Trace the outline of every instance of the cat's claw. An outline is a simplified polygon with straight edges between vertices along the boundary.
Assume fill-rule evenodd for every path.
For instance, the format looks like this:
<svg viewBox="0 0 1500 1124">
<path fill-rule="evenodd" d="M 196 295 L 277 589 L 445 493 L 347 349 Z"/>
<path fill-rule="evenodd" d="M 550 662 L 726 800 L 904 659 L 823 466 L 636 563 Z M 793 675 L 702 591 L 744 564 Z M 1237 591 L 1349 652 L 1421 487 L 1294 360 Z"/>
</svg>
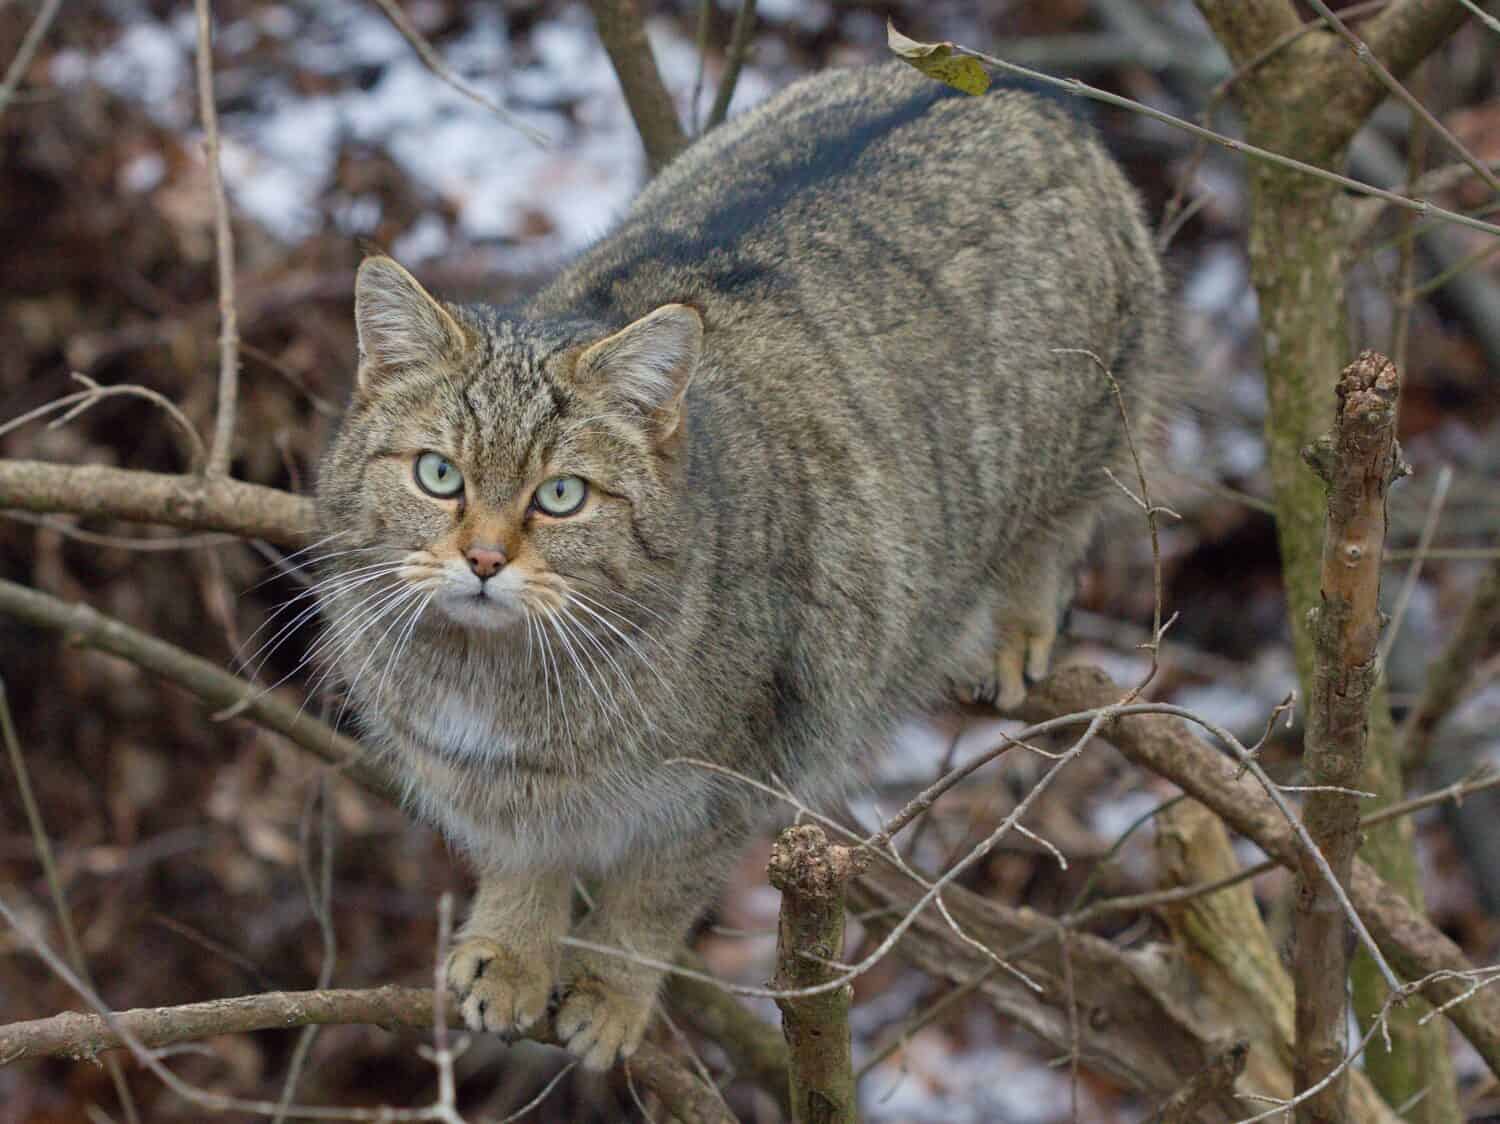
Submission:
<svg viewBox="0 0 1500 1124">
<path fill-rule="evenodd" d="M 1007 629 L 993 656 L 992 676 L 957 690 L 957 696 L 964 704 L 989 706 L 1001 712 L 1013 711 L 1024 703 L 1028 689 L 1047 676 L 1057 635 L 1056 626 L 1039 629 L 1021 626 Z"/>
<path fill-rule="evenodd" d="M 615 987 L 596 976 L 581 973 L 566 985 L 554 1023 L 559 1038 L 570 1052 L 580 1058 L 585 1069 L 604 1072 L 635 1052 L 649 1023 L 654 1008 L 654 995 Z"/>
<path fill-rule="evenodd" d="M 472 1031 L 504 1034 L 523 1031 L 538 1021 L 548 1010 L 553 976 L 544 963 L 531 961 L 488 938 L 472 938 L 461 942 L 450 954 L 446 966 L 447 986 L 457 1000 L 465 1025 Z"/>
</svg>

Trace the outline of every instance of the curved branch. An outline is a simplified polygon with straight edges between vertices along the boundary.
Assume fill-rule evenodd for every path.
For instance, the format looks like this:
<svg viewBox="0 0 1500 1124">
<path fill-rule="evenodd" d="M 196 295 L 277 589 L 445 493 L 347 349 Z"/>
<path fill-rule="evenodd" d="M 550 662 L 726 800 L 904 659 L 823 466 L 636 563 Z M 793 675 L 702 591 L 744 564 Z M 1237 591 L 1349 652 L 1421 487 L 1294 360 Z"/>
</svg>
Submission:
<svg viewBox="0 0 1500 1124">
<path fill-rule="evenodd" d="M 167 525 L 189 530 L 222 531 L 248 538 L 260 538 L 281 546 L 298 546 L 315 527 L 313 501 L 281 490 L 221 477 L 174 475 L 90 465 L 71 465 L 29 460 L 0 460 L 0 507 L 40 513 L 66 513 L 86 517 L 104 517 Z"/>
<path fill-rule="evenodd" d="M 41 627 L 64 632 L 73 642 L 120 657 L 179 684 L 216 709 L 232 708 L 243 716 L 282 735 L 327 762 L 341 768 L 350 777 L 393 803 L 399 803 L 396 785 L 370 761 L 360 745 L 304 711 L 201 658 L 100 613 L 84 603 L 69 603 L 16 583 L 0 580 L 0 612 Z"/>
<path fill-rule="evenodd" d="M 1219 815 L 1231 829 L 1251 840 L 1288 869 L 1297 870 L 1306 859 L 1292 831 L 1257 785 L 1239 772 L 1237 765 L 1194 735 L 1182 721 L 1157 715 L 1119 718 L 1101 733 L 1131 762 L 1169 780 Z M 1442 1004 L 1470 990 L 1458 973 L 1472 975 L 1474 968 L 1460 949 L 1364 862 L 1356 858 L 1348 891 L 1354 906 L 1394 968 L 1407 980 L 1433 978 L 1421 991 L 1433 1004 Z M 1028 719 L 1042 719 L 1108 705 L 1118 699 L 1121 689 L 1096 667 L 1066 667 L 1031 692 L 1021 714 Z M 1495 1072 L 1500 1074 L 1500 995 L 1481 989 L 1444 1012 Z"/>
<path fill-rule="evenodd" d="M 263 993 L 171 1007 L 145 1008 L 115 1012 L 111 1020 L 150 1050 L 226 1034 L 317 1025 L 373 1024 L 389 1030 L 431 1028 L 434 1008 L 432 989 L 390 985 L 371 989 Z M 92 1059 L 102 1052 L 125 1047 L 124 1038 L 102 1016 L 65 1012 L 50 1017 L 0 1026 L 0 1065 L 42 1057 Z M 669 1054 L 648 1042 L 642 1044 L 628 1063 L 633 1080 L 658 1095 L 671 1114 L 683 1121 L 704 1124 L 733 1124 L 718 1098 Z M 450 1026 L 463 1027 L 455 1011 L 449 1013 Z M 558 1044 L 543 1034 L 535 1040 Z"/>
</svg>

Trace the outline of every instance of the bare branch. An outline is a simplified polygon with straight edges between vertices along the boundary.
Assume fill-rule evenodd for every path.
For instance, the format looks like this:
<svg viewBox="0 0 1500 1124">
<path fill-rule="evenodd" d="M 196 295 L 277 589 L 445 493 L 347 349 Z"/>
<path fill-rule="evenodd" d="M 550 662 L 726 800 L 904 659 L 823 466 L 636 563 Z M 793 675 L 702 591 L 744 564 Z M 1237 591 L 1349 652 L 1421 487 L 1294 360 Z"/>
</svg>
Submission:
<svg viewBox="0 0 1500 1124">
<path fill-rule="evenodd" d="M 1305 855 L 1294 833 L 1267 795 L 1217 750 L 1201 741 L 1182 723 L 1169 718 L 1121 717 L 1110 723 L 1104 733 L 1129 761 L 1173 782 L 1220 816 L 1233 830 L 1250 839 L 1287 868 L 1297 870 Z M 1423 996 L 1436 1004 L 1451 999 L 1466 990 L 1455 980 L 1475 969 L 1459 948 L 1367 865 L 1356 858 L 1348 891 L 1355 908 L 1396 970 L 1406 979 L 1424 979 Z M 1120 688 L 1098 669 L 1077 666 L 1064 668 L 1032 690 L 1022 711 L 1029 719 L 1074 714 L 1085 708 L 1106 706 L 1118 697 Z M 1446 1013 L 1496 1073 L 1500 1073 L 1500 997 L 1483 990 Z"/>
<path fill-rule="evenodd" d="M 72 378 L 84 384 L 86 389 L 58 397 L 0 424 L 0 436 L 57 411 L 66 410 L 63 416 L 50 422 L 48 428 L 55 428 L 70 422 L 105 398 L 126 396 L 144 399 L 162 409 L 176 425 L 186 443 L 192 471 L 199 471 L 207 454 L 201 438 L 192 424 L 177 406 L 160 393 L 142 385 L 129 383 L 103 386 L 88 376 L 74 371 Z"/>
<path fill-rule="evenodd" d="M 1258 59 L 1299 34 L 1304 29 L 1290 0 L 1198 0 L 1198 6 L 1216 36 L 1237 66 L 1254 66 Z"/>
<path fill-rule="evenodd" d="M 550 141 L 543 133 L 522 121 L 518 117 L 467 82 L 450 68 L 429 41 L 421 34 L 394 0 L 374 0 L 377 5 L 401 34 L 415 50 L 423 64 L 437 77 L 465 97 L 493 113 L 542 148 L 550 148 Z"/>
<path fill-rule="evenodd" d="M 1492 31 L 1500 35 L 1500 19 L 1486 13 L 1472 0 L 1459 0 L 1473 15 Z"/>
<path fill-rule="evenodd" d="M 733 25 L 724 69 L 705 131 L 713 129 L 726 119 L 736 86 L 753 37 L 755 22 L 756 0 L 742 0 Z"/>
<path fill-rule="evenodd" d="M 390 985 L 371 989 L 265 993 L 176 1006 L 114 1012 L 109 1022 L 103 1016 L 68 1012 L 41 1019 L 0 1026 L 0 1065 L 43 1057 L 92 1059 L 102 1052 L 126 1047 L 122 1029 L 148 1050 L 229 1034 L 320 1025 L 368 1024 L 390 1030 L 423 1030 L 433 1026 L 435 996 L 431 989 Z M 657 1095 L 682 1121 L 731 1124 L 716 1096 L 659 1047 L 644 1041 L 630 1061 L 634 1078 Z M 449 1025 L 463 1029 L 457 1012 L 448 1012 Z M 374 1109 L 365 1119 L 402 1119 L 399 1115 L 379 1117 Z M 410 1115 L 403 1118 L 434 1119 L 433 1115 Z M 273 1112 L 276 1106 L 267 1101 L 264 1105 Z"/>
<path fill-rule="evenodd" d="M 728 1055 L 736 1073 L 754 1082 L 777 1100 L 786 1114 L 790 1113 L 788 1068 L 786 1043 L 776 1027 L 756 1016 L 721 987 L 694 977 L 673 975 L 667 981 L 667 997 L 670 1007 L 700 1033 L 708 1037 Z M 706 965 L 690 952 L 684 952 L 678 960 L 706 975 Z"/>
<path fill-rule="evenodd" d="M 688 140 L 660 74 L 645 31 L 637 0 L 589 0 L 599 35 L 609 56 L 645 149 L 650 169 L 655 174 L 688 145 Z"/>
<path fill-rule="evenodd" d="M 1395 0 L 1382 13 L 1365 26 L 1364 40 L 1373 54 L 1397 77 L 1409 72 L 1448 38 L 1466 20 L 1466 13 L 1449 0 Z M 1366 97 L 1366 105 L 1360 114 L 1360 121 L 1383 97 L 1377 83 L 1372 83 Z"/>
<path fill-rule="evenodd" d="M 92 986 L 92 980 L 55 861 L 50 839 L 32 789 L 29 771 L 14 724 L 4 680 L 0 680 L 0 739 L 4 742 L 33 841 L 63 937 L 68 960 L 78 975 Z M 128 1121 L 137 1124 L 139 1117 L 135 1103 L 117 1060 L 111 1056 L 104 1064 Z"/>
<path fill-rule="evenodd" d="M 1256 159 L 1415 211 L 1421 214 L 1495 235 L 1500 235 L 1500 226 L 1438 206 L 1425 199 L 1414 199 L 1377 187 L 1253 144 L 1228 137 L 1128 98 L 1105 91 L 1076 79 L 1059 78 L 956 44 L 952 48 L 957 53 L 974 57 L 997 69 L 1018 75 L 1073 94 L 1130 111 L 1182 130 L 1202 139 Z"/>
<path fill-rule="evenodd" d="M 1394 440 L 1399 376 L 1389 360 L 1368 350 L 1345 369 L 1337 387 L 1339 407 L 1333 429 L 1307 455 L 1328 486 L 1328 512 L 1323 551 L 1321 603 L 1315 611 L 1315 664 L 1303 758 L 1304 769 L 1312 785 L 1333 786 L 1356 784 L 1364 772 L 1371 695 L 1377 680 L 1381 613 L 1378 605 L 1388 486 L 1403 470 Z M 1349 960 L 1344 919 L 1321 876 L 1301 870 L 1295 911 L 1296 1087 L 1300 1094 L 1321 1081 L 1346 1058 L 1346 1000 Z M 1360 842 L 1360 802 L 1350 795 L 1320 790 L 1309 793 L 1303 814 L 1308 833 L 1345 885 Z M 1314 1122 L 1347 1120 L 1347 1082 L 1335 1080 L 1299 1109 L 1298 1121 Z"/>
<path fill-rule="evenodd" d="M 0 612 L 67 635 L 72 642 L 116 655 L 184 687 L 215 709 L 237 707 L 244 717 L 278 733 L 349 774 L 352 779 L 397 804 L 396 786 L 369 760 L 360 746 L 302 710 L 188 652 L 104 615 L 83 603 L 70 604 L 15 583 L 0 580 Z"/>
<path fill-rule="evenodd" d="M 1405 105 L 1423 123 L 1450 146 L 1463 162 L 1494 191 L 1500 192 L 1500 179 L 1455 136 L 1387 69 L 1368 44 L 1348 28 L 1344 21 L 1321 0 L 1308 0 L 1309 5 L 1316 10 L 1338 35 L 1348 43 L 1361 63 L 1365 65 L 1385 89 Z M 1386 20 L 1400 16 L 1403 9 L 1416 8 L 1415 4 L 1393 5 L 1384 16 L 1375 18 L 1370 25 L 1371 40 L 1390 35 Z M 1424 50 L 1407 65 L 1413 66 L 1427 56 Z"/>
<path fill-rule="evenodd" d="M 196 69 L 200 115 L 205 132 L 205 150 L 215 217 L 215 242 L 220 320 L 220 361 L 217 409 L 213 439 L 205 471 L 209 476 L 227 476 L 231 457 L 237 403 L 239 370 L 237 309 L 235 300 L 233 239 L 220 159 L 220 140 L 214 93 L 209 0 L 195 0 L 197 36 Z"/>
<path fill-rule="evenodd" d="M 1473 171 L 1464 163 L 1454 163 L 1432 169 L 1404 185 L 1402 194 L 1409 197 L 1425 197 L 1450 190 L 1472 177 Z M 1350 217 L 1349 236 L 1351 243 L 1357 243 L 1367 235 L 1383 213 L 1387 200 L 1368 197 L 1349 202 Z M 1500 171 L 1500 161 L 1492 160 L 1487 164 L 1491 171 Z M 1428 227 L 1423 224 L 1412 233 L 1421 235 Z"/>
<path fill-rule="evenodd" d="M 778 934 L 775 987 L 786 992 L 823 983 L 838 974 L 834 965 L 843 957 L 846 884 L 867 861 L 858 850 L 829 842 L 822 829 L 813 824 L 787 827 L 774 843 L 769 866 L 769 880 L 782 894 Z M 857 1105 L 852 1067 L 849 1013 L 852 991 L 848 986 L 807 997 L 778 999 L 789 1053 L 792 1119 L 795 1124 L 854 1124 Z"/>
<path fill-rule="evenodd" d="M 1482 578 L 1449 645 L 1429 669 L 1426 683 L 1417 703 L 1406 718 L 1402 730 L 1404 765 L 1408 770 L 1421 768 L 1427 761 L 1437 727 L 1459 700 L 1488 641 L 1500 628 L 1500 559 L 1496 559 Z"/>
<path fill-rule="evenodd" d="M 227 532 L 246 538 L 263 539 L 281 546 L 299 546 L 315 527 L 312 501 L 280 490 L 221 477 L 163 474 L 90 465 L 66 465 L 40 461 L 0 459 L 0 508 L 13 508 L 41 514 L 66 513 L 84 517 L 103 517 L 167 525 L 189 530 Z"/>
<path fill-rule="evenodd" d="M 61 6 L 61 0 L 45 0 L 26 33 L 16 54 L 0 82 L 0 118 L 14 98 L 18 87 Z"/>
<path fill-rule="evenodd" d="M 1244 1070 L 1248 1052 L 1248 1042 L 1238 1041 L 1213 1059 L 1163 1105 L 1154 1119 L 1157 1124 L 1192 1124 L 1201 1119 L 1200 1114 L 1215 1099 L 1232 1092 L 1236 1081 Z"/>
<path fill-rule="evenodd" d="M 1062 1051 L 1073 1044 L 1065 975 L 1070 968 L 1081 1008 L 1076 1027 L 1080 1063 L 1159 1100 L 1171 1095 L 1210 1061 L 1230 1032 L 1231 1018 L 1209 1004 L 1182 1004 L 1159 949 L 1122 949 L 1093 934 L 1079 933 L 1070 938 L 1066 968 L 1058 940 L 1061 930 L 1054 920 L 1029 909 L 1010 907 L 956 886 L 944 892 L 949 910 L 977 942 L 1020 964 L 1042 986 L 1039 992 L 999 969 L 979 951 L 955 939 L 945 920 L 929 913 L 920 916 L 901 941 L 902 955 L 927 973 L 958 986 L 939 1010 L 948 1009 L 974 991 L 996 1012 Z M 878 863 L 850 885 L 850 898 L 868 931 L 883 933 L 909 912 L 917 890 L 908 877 Z M 1225 1093 L 1201 1119 L 1222 1122 L 1243 1114 L 1243 1104 L 1231 1093 Z M 881 1070 L 868 1068 L 860 1075 L 867 1080 Z"/>
</svg>

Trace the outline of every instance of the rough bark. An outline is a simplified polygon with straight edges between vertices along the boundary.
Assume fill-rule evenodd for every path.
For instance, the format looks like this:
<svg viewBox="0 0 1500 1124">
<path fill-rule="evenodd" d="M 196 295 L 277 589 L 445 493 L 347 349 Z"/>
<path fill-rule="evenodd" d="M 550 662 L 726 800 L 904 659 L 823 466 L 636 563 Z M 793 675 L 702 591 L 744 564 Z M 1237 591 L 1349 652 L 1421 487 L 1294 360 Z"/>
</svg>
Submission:
<svg viewBox="0 0 1500 1124">
<path fill-rule="evenodd" d="M 1315 477 L 1300 464 L 1300 451 L 1330 425 L 1333 380 L 1349 358 L 1345 311 L 1345 274 L 1349 232 L 1338 187 L 1260 160 L 1246 167 L 1251 189 L 1250 270 L 1258 298 L 1269 407 L 1266 426 L 1269 466 L 1297 665 L 1305 696 L 1312 688 L 1313 640 L 1307 613 L 1317 605 L 1323 497 Z M 1324 29 L 1308 33 L 1258 65 L 1234 87 L 1250 143 L 1323 167 L 1338 169 L 1349 141 L 1387 92 L 1379 79 L 1334 32 Z M 1389 1101 L 1400 1104 L 1425 1089 L 1412 1118 L 1430 1124 L 1455 1118 L 1458 1108 L 1447 1045 L 1436 1026 L 1417 1027 L 1422 1011 L 1414 1008 L 1393 1013 L 1392 1036 L 1404 1045 L 1392 1054 L 1372 1057 L 1372 1072 Z M 1359 30 L 1370 50 L 1398 79 L 1409 72 L 1467 18 L 1463 7 L 1452 0 L 1395 0 Z M 1237 66 L 1251 61 L 1298 21 L 1290 0 L 1197 0 L 1198 6 Z M 1395 748 L 1383 688 L 1377 688 L 1371 706 L 1370 774 L 1358 781 L 1392 799 Z M 1399 833 L 1386 832 L 1367 855 L 1420 912 L 1422 904 L 1415 862 Z M 1366 1019 L 1373 1014 L 1367 999 L 1361 1010 Z"/>
<path fill-rule="evenodd" d="M 599 36 L 608 54 L 645 149 L 650 170 L 654 174 L 686 147 L 688 140 L 658 68 L 646 34 L 637 0 L 589 0 Z"/>
<path fill-rule="evenodd" d="M 1347 886 L 1360 835 L 1360 798 L 1352 792 L 1364 775 L 1371 695 L 1376 681 L 1381 618 L 1379 597 L 1388 487 L 1402 472 L 1394 434 L 1400 382 L 1393 363 L 1369 351 L 1345 369 L 1337 387 L 1339 405 L 1333 430 L 1308 451 L 1308 459 L 1328 486 L 1327 517 L 1322 556 L 1320 602 L 1314 612 L 1314 672 L 1303 758 L 1307 784 L 1319 787 L 1307 795 L 1303 815 L 1309 834 L 1342 885 Z M 1308 862 L 1299 869 L 1294 919 L 1296 1012 L 1295 1091 L 1303 1094 L 1341 1066 L 1348 1049 L 1346 995 L 1351 951 L 1347 918 L 1321 873 Z M 1303 1124 L 1341 1124 L 1348 1119 L 1347 1070 L 1299 1104 L 1296 1119 Z"/>
<path fill-rule="evenodd" d="M 1233 830 L 1250 839 L 1283 866 L 1296 871 L 1304 860 L 1293 832 L 1260 787 L 1231 760 L 1196 736 L 1184 721 L 1165 715 L 1123 717 L 1101 731 L 1129 761 L 1173 782 L 1220 817 Z M 1471 973 L 1475 970 L 1460 949 L 1367 864 L 1356 858 L 1348 888 L 1352 902 L 1394 969 L 1407 981 L 1423 980 L 1435 973 Z M 1027 718 L 1040 720 L 1117 702 L 1122 689 L 1095 667 L 1066 667 L 1032 691 L 1022 712 Z M 1500 1073 L 1500 995 L 1483 988 L 1447 1010 L 1448 1017 L 1496 1073 Z M 1426 981 L 1420 994 L 1438 1004 L 1467 993 L 1467 980 L 1446 976 Z"/>
<path fill-rule="evenodd" d="M 40 513 L 64 513 L 87 517 L 106 517 L 205 531 L 221 531 L 287 546 L 301 546 L 316 526 L 312 501 L 287 492 L 218 476 L 172 475 L 88 465 L 70 465 L 28 460 L 0 460 L 0 507 Z"/>
<path fill-rule="evenodd" d="M 1233 1017 L 1197 993 L 1182 958 L 1166 943 L 1126 950 L 1085 932 L 1069 934 L 1069 967 L 1064 966 L 1056 921 L 1042 913 L 989 901 L 958 886 L 944 890 L 944 902 L 965 933 L 1006 960 L 1017 971 L 993 970 L 993 963 L 971 946 L 958 940 L 940 914 L 930 909 L 918 918 L 897 946 L 902 956 L 932 976 L 962 986 L 984 976 L 974 991 L 1005 1019 L 1029 1031 L 1059 1051 L 1070 1050 L 1075 1025 L 1080 1066 L 1111 1077 L 1158 1102 L 1172 1096 L 1237 1039 Z M 865 927 L 883 935 L 922 892 L 909 878 L 880 862 L 850 884 L 850 905 L 865 915 Z M 1250 1114 L 1251 1104 L 1222 1089 L 1197 1117 L 1206 1124 L 1226 1124 Z"/>
<path fill-rule="evenodd" d="M 391 1030 L 423 1030 L 433 1026 L 433 992 L 427 989 L 389 985 L 375 989 L 264 993 L 165 1008 L 146 1008 L 115 1012 L 112 1019 L 147 1048 L 156 1049 L 226 1034 L 317 1025 L 372 1024 Z M 117 1031 L 100 1015 L 65 1012 L 46 1018 L 0 1026 L 0 1065 L 53 1056 L 89 1061 L 102 1052 L 122 1048 L 125 1043 Z M 656 1094 L 670 1113 L 685 1124 L 735 1124 L 719 1097 L 663 1050 L 645 1041 L 629 1061 L 632 1078 L 642 1088 Z M 460 1016 L 451 1007 L 447 1015 L 452 1026 L 462 1028 Z M 544 1030 L 537 1040 L 550 1042 Z"/>
<path fill-rule="evenodd" d="M 837 977 L 841 971 L 845 926 L 845 896 L 848 879 L 862 866 L 861 856 L 846 846 L 830 844 L 821 828 L 812 824 L 787 827 L 774 843 L 768 869 L 770 881 L 783 894 L 778 927 L 776 989 L 784 991 L 813 987 Z M 853 987 L 847 986 L 808 996 L 778 999 L 790 1064 L 790 1096 L 793 1124 L 855 1124 L 857 1103 L 853 1076 L 849 1013 Z"/>
</svg>

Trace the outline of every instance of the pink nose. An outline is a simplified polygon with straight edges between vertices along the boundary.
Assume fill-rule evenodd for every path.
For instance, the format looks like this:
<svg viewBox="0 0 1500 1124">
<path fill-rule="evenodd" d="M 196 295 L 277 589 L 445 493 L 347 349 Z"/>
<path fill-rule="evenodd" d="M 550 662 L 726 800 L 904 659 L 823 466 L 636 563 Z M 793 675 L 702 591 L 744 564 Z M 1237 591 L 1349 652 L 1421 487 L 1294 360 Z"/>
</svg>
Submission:
<svg viewBox="0 0 1500 1124">
<path fill-rule="evenodd" d="M 485 546 L 473 546 L 466 553 L 466 558 L 473 573 L 482 580 L 490 578 L 506 565 L 507 559 L 505 552 L 497 547 Z"/>
</svg>

